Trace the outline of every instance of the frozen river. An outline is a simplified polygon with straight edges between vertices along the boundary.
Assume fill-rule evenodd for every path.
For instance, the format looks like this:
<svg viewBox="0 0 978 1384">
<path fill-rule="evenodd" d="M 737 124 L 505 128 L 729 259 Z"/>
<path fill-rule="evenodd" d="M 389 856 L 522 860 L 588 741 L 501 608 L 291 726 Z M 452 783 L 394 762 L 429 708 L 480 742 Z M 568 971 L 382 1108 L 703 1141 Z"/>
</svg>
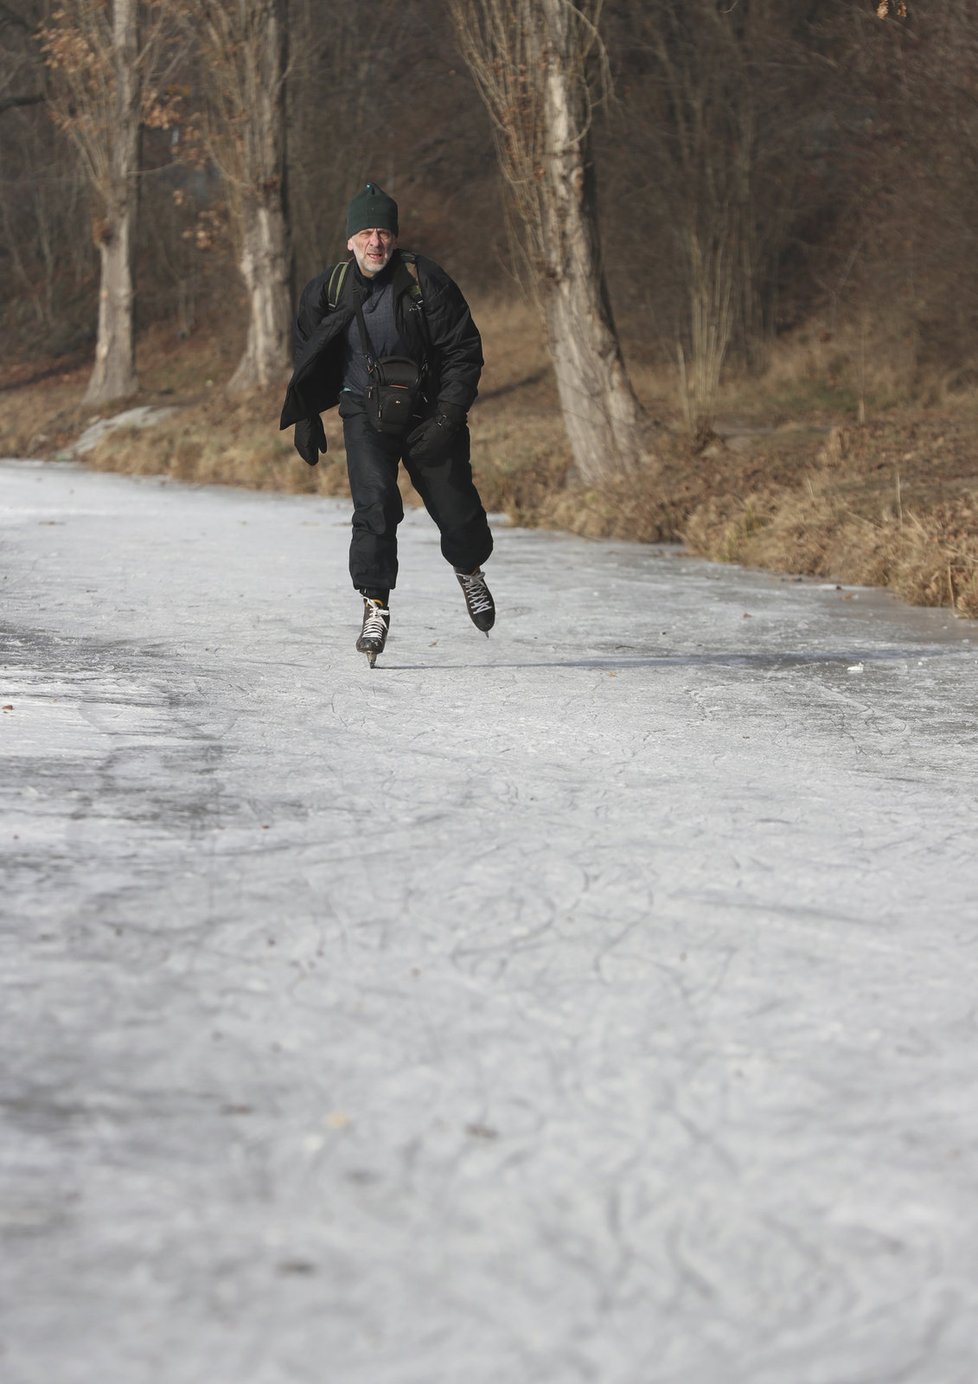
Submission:
<svg viewBox="0 0 978 1384">
<path fill-rule="evenodd" d="M 343 502 L 126 480 L 63 465 L 0 464 L 0 852 L 2 856 L 2 1216 L 0 1379 L 11 1384 L 968 1384 L 978 1379 L 978 628 L 880 596 L 712 566 L 668 551 L 500 527 L 488 574 L 500 613 L 490 641 L 472 628 L 427 517 L 408 513 L 389 645 L 373 673 L 354 649 L 360 607 L 346 577 L 347 508 Z"/>
</svg>

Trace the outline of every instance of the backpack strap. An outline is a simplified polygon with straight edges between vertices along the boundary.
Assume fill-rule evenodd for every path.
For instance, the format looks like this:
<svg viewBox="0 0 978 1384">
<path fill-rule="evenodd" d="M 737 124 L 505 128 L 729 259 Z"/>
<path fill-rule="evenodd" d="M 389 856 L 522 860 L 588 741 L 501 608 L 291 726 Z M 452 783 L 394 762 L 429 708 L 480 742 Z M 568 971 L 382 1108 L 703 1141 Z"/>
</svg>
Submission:
<svg viewBox="0 0 978 1384">
<path fill-rule="evenodd" d="M 431 340 L 424 308 L 424 301 L 416 258 L 412 252 L 398 250 L 393 272 L 393 283 L 396 295 L 406 294 L 411 301 L 411 311 L 415 313 L 426 352 L 431 352 Z M 327 286 L 327 303 L 329 311 L 334 311 L 339 303 L 352 259 L 348 259 L 333 266 Z M 372 358 L 363 317 L 358 305 L 358 320 L 360 332 L 366 354 Z"/>
<path fill-rule="evenodd" d="M 423 296 L 415 254 L 411 252 L 399 250 L 397 263 L 394 270 L 394 283 L 398 293 L 407 293 L 413 303 L 423 312 Z M 334 310 L 339 302 L 352 260 L 348 259 L 333 266 L 327 286 L 327 301 L 330 310 Z"/>
<path fill-rule="evenodd" d="M 431 342 L 427 319 L 424 308 L 424 299 L 420 281 L 416 257 L 411 251 L 399 251 L 393 274 L 393 281 L 396 293 L 407 295 L 411 301 L 411 310 L 416 316 L 426 351 L 431 352 Z"/>
<path fill-rule="evenodd" d="M 408 251 L 398 251 L 398 264 L 395 268 L 395 282 L 398 286 L 399 290 L 408 294 L 414 304 L 423 309 L 423 295 L 420 283 L 419 273 L 415 255 Z M 398 267 L 402 267 L 408 272 L 398 274 Z"/>
<path fill-rule="evenodd" d="M 327 304 L 330 311 L 335 310 L 340 299 L 351 261 L 352 260 L 339 261 L 333 268 L 329 280 L 327 290 Z"/>
</svg>

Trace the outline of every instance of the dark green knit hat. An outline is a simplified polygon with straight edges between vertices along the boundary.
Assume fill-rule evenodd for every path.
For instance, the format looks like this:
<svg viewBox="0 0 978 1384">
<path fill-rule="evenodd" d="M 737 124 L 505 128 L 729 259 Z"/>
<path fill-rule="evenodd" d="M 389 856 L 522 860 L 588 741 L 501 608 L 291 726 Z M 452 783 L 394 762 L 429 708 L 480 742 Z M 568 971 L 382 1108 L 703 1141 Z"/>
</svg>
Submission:
<svg viewBox="0 0 978 1384">
<path fill-rule="evenodd" d="M 391 198 L 376 184 L 367 183 L 363 190 L 354 197 L 348 208 L 346 228 L 347 237 L 351 237 L 361 230 L 376 228 L 390 230 L 395 236 L 398 231 L 398 210 L 396 202 Z"/>
</svg>

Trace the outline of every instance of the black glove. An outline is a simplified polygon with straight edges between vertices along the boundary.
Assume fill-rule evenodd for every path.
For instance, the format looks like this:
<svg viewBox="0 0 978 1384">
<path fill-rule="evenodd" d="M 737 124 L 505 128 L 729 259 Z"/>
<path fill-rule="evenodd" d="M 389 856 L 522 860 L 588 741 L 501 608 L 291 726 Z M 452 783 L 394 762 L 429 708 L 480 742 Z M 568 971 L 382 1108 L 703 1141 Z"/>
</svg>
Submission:
<svg viewBox="0 0 978 1384">
<path fill-rule="evenodd" d="M 305 462 L 312 466 L 317 465 L 319 452 L 327 453 L 327 441 L 321 417 L 317 415 L 313 418 L 300 420 L 294 427 L 294 446 Z"/>
<path fill-rule="evenodd" d="M 452 404 L 437 405 L 434 415 L 424 420 L 406 436 L 407 449 L 412 459 L 425 463 L 436 463 L 448 458 L 453 442 L 466 422 L 466 412 L 460 406 Z"/>
</svg>

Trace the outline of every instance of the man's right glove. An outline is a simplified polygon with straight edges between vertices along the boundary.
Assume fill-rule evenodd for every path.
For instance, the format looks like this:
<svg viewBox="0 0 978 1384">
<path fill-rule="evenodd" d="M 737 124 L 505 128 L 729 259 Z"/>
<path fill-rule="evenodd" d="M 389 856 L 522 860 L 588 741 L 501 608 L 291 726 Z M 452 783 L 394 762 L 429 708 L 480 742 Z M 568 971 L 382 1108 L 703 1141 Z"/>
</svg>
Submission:
<svg viewBox="0 0 978 1384">
<path fill-rule="evenodd" d="M 412 459 L 425 463 L 436 463 L 446 459 L 457 435 L 466 422 L 466 412 L 459 405 L 447 404 L 438 406 L 434 415 L 426 419 L 407 435 L 406 443 Z"/>
<path fill-rule="evenodd" d="M 327 441 L 321 417 L 317 415 L 313 418 L 301 420 L 295 424 L 294 435 L 294 446 L 305 462 L 312 466 L 317 465 L 320 451 L 325 454 L 327 450 Z"/>
</svg>

